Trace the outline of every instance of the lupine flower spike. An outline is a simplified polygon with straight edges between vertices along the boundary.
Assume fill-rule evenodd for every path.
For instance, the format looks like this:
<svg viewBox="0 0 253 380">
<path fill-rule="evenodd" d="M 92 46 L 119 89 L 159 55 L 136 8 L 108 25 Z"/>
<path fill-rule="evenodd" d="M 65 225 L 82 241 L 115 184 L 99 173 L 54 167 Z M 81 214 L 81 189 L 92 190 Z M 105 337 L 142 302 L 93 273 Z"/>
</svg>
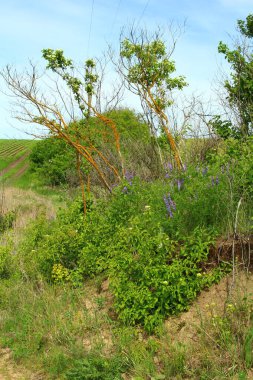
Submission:
<svg viewBox="0 0 253 380">
<path fill-rule="evenodd" d="M 176 211 L 176 205 L 175 203 L 171 198 L 170 194 L 166 195 L 168 196 L 164 195 L 163 199 L 168 213 L 168 217 L 169 215 L 171 219 L 173 217 L 173 213 L 172 210 Z"/>
</svg>

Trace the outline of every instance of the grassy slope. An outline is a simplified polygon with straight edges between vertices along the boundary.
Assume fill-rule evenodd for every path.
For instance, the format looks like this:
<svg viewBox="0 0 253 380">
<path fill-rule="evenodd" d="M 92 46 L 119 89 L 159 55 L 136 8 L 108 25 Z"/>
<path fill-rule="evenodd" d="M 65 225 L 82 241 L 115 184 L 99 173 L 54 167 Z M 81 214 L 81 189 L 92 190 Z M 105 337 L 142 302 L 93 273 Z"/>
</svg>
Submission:
<svg viewBox="0 0 253 380">
<path fill-rule="evenodd" d="M 122 326 L 115 318 L 112 307 L 112 300 L 107 280 L 102 277 L 90 281 L 80 288 L 74 289 L 66 285 L 58 285 L 50 286 L 37 276 L 36 269 L 32 268 L 34 276 L 30 276 L 24 271 L 22 276 L 18 275 L 0 282 L 0 343 L 3 348 L 9 347 L 13 353 L 13 358 L 16 363 L 22 363 L 35 373 L 34 378 L 47 379 L 66 379 L 64 372 L 70 371 L 67 379 L 72 380 L 80 378 L 111 380 L 119 379 L 130 380 L 208 379 L 253 379 L 253 373 L 246 365 L 245 356 L 252 357 L 249 349 L 242 344 L 246 335 L 252 330 L 250 316 L 252 312 L 252 298 L 249 294 L 253 287 L 252 276 L 247 280 L 240 277 L 228 299 L 227 289 L 231 289 L 225 280 L 207 292 L 203 293 L 187 312 L 178 317 L 168 319 L 155 336 L 147 336 L 140 328 Z M 42 211 L 48 199 L 17 189 L 9 192 L 9 209 L 19 207 L 19 217 L 13 234 L 20 237 L 23 233 L 23 227 L 27 220 L 35 217 Z M 22 370 L 19 378 L 13 367 L 5 374 L 9 367 L 2 368 L 6 363 L 0 362 L 0 371 L 8 378 L 32 379 L 32 375 Z M 14 182 L 19 187 L 28 188 L 31 184 L 31 176 L 28 171 Z M 6 234 L 2 242 L 3 246 L 10 244 L 11 234 Z M 30 198 L 31 202 L 24 205 L 24 200 Z M 245 284 L 241 290 L 238 284 L 243 284 L 245 280 Z M 79 377 L 85 372 L 86 377 Z M 15 176 L 16 168 L 11 174 Z M 6 142 L 0 141 L 0 146 Z M 47 216 L 52 217 L 52 211 Z"/>
<path fill-rule="evenodd" d="M 29 153 L 36 142 L 37 141 L 31 140 L 8 140 L 0 139 L 0 171 L 8 167 L 9 165 L 14 163 L 23 156 Z M 23 166 L 28 163 L 28 158 L 27 158 L 19 164 L 8 171 L 3 177 L 5 179 L 9 178 L 14 175 Z"/>
<path fill-rule="evenodd" d="M 110 380 L 121 379 L 127 380 L 170 379 L 252 379 L 252 371 L 244 367 L 246 350 L 239 339 L 249 333 L 250 297 L 243 297 L 237 287 L 233 298 L 231 297 L 227 309 L 227 314 L 224 319 L 224 305 L 226 301 L 226 280 L 212 291 L 212 297 L 208 292 L 194 304 L 188 313 L 183 313 L 180 317 L 168 319 L 155 336 L 148 336 L 139 328 L 122 326 L 115 320 L 111 310 L 110 293 L 105 282 L 101 278 L 86 284 L 83 288 L 75 289 L 64 286 L 51 286 L 31 278 L 29 282 L 16 280 L 13 284 L 1 282 L 0 289 L 6 312 L 1 312 L 1 345 L 12 349 L 15 360 L 24 364 L 35 372 L 42 369 L 43 373 L 42 379 L 106 379 Z M 223 299 L 217 298 L 217 292 L 224 294 Z M 252 286 L 252 280 L 245 286 Z M 63 374 L 69 373 L 68 378 Z M 203 305 L 203 298 L 207 303 Z"/>
<path fill-rule="evenodd" d="M 251 327 L 252 299 L 249 294 L 253 284 L 252 276 L 248 279 L 243 275 L 233 287 L 233 292 L 228 295 L 227 290 L 231 289 L 231 277 L 223 280 L 207 292 L 203 292 L 187 312 L 177 317 L 169 318 L 153 336 L 149 336 L 138 327 L 127 327 L 118 322 L 112 309 L 112 298 L 106 278 L 100 277 L 85 283 L 83 287 L 75 289 L 66 285 L 49 285 L 40 278 L 35 268 L 31 268 L 28 273 L 20 260 L 19 266 L 23 267 L 22 273 L 0 282 L 0 343 L 5 353 L 7 347 L 13 351 L 13 357 L 7 366 L 5 361 L 0 362 L 0 371 L 8 378 L 27 379 L 31 378 L 73 380 L 77 379 L 130 380 L 139 380 L 200 379 L 204 380 L 215 379 L 252 379 L 252 370 L 246 368 L 245 355 L 251 356 L 250 349 L 242 344 L 244 336 L 249 333 Z M 6 201 L 9 209 L 20 207 L 14 233 L 16 238 L 24 233 L 24 226 L 29 219 L 34 219 L 45 207 L 48 216 L 52 217 L 52 203 L 48 204 L 48 199 L 23 190 L 6 188 Z M 20 363 L 33 372 L 33 376 L 19 367 L 15 368 L 14 363 Z M 4 247 L 11 243 L 8 232 L 2 242 Z"/>
</svg>

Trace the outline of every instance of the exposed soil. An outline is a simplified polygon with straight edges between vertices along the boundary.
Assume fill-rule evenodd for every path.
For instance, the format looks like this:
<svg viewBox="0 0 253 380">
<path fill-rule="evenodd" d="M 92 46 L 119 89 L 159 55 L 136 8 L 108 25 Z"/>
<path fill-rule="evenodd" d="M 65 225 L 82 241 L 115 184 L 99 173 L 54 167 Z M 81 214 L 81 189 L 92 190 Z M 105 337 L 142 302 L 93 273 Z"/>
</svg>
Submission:
<svg viewBox="0 0 253 380">
<path fill-rule="evenodd" d="M 213 250 L 213 257 L 218 264 L 221 260 L 226 261 L 232 262 L 234 260 L 240 265 L 249 270 L 253 270 L 253 235 L 247 234 L 249 235 L 241 235 L 231 236 L 226 239 L 221 239 L 217 241 L 216 245 Z"/>
<path fill-rule="evenodd" d="M 253 298 L 253 274 L 245 271 L 241 271 L 231 275 L 231 274 L 222 279 L 219 283 L 214 285 L 210 288 L 208 290 L 202 291 L 198 298 L 193 303 L 189 310 L 179 316 L 168 318 L 165 324 L 166 328 L 169 332 L 173 340 L 184 343 L 192 341 L 194 343 L 198 338 L 198 331 L 201 327 L 202 322 L 213 315 L 222 315 L 225 313 L 227 304 L 240 301 L 245 297 Z"/>
<path fill-rule="evenodd" d="M 20 366 L 15 365 L 14 360 L 13 362 L 11 351 L 8 349 L 1 349 L 0 352 L 0 380 L 42 380 L 43 378 L 41 374 L 39 373 L 33 374 L 29 371 Z"/>
</svg>

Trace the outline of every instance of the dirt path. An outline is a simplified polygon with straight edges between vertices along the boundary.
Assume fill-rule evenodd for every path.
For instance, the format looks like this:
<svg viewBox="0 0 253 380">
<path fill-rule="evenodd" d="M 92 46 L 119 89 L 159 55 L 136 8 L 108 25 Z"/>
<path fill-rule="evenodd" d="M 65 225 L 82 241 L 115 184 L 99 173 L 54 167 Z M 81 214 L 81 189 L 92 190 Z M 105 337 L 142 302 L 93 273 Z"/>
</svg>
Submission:
<svg viewBox="0 0 253 380">
<path fill-rule="evenodd" d="M 29 168 L 29 164 L 27 163 L 19 169 L 12 177 L 13 179 L 17 179 L 22 176 L 23 173 Z"/>
<path fill-rule="evenodd" d="M 5 168 L 4 169 L 0 171 L 0 177 L 7 173 L 14 168 L 24 161 L 28 156 L 29 154 L 29 152 L 27 152 L 24 154 L 16 160 L 14 161 Z"/>
</svg>

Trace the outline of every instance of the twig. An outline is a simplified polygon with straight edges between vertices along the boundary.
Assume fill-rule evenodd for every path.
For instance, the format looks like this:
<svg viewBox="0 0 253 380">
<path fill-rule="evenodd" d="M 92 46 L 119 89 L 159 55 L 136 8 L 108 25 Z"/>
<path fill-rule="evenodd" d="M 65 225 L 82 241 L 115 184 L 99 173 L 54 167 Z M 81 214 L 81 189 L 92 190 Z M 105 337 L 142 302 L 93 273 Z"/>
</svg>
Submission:
<svg viewBox="0 0 253 380">
<path fill-rule="evenodd" d="M 235 215 L 234 232 L 233 237 L 232 250 L 232 254 L 233 272 L 232 282 L 231 284 L 229 293 L 231 293 L 231 291 L 234 285 L 235 281 L 235 241 L 237 237 L 237 233 L 238 215 L 239 211 L 242 201 L 242 197 L 241 197 L 237 205 L 236 213 Z"/>
</svg>

